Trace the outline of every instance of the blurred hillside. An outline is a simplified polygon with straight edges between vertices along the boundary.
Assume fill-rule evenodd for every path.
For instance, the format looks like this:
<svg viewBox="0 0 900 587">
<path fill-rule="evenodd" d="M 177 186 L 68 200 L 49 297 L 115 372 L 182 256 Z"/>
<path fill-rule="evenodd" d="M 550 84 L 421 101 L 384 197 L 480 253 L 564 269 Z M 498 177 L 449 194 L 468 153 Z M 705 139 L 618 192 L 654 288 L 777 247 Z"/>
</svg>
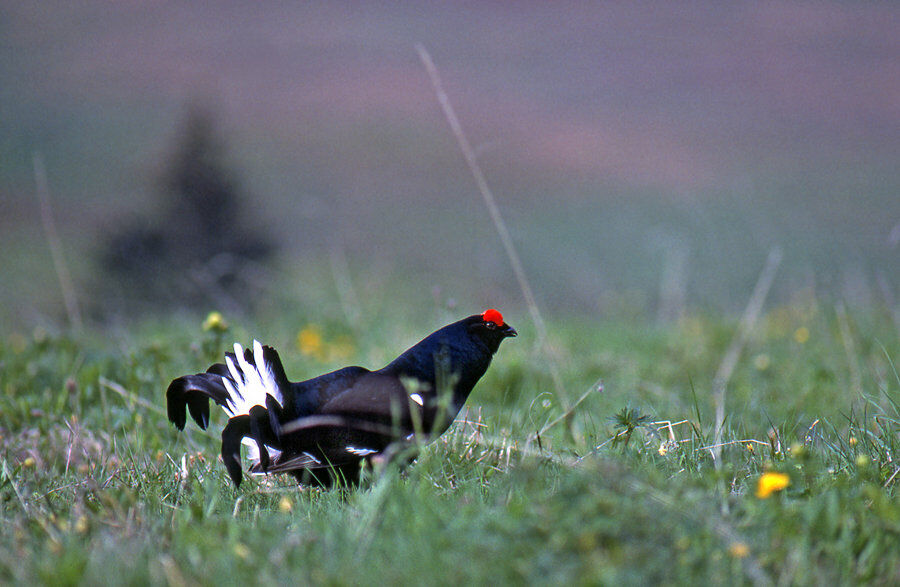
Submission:
<svg viewBox="0 0 900 587">
<path fill-rule="evenodd" d="M 213 111 L 228 148 L 228 158 L 255 199 L 247 203 L 283 252 L 283 273 L 273 288 L 290 300 L 294 287 L 338 262 L 336 283 L 346 276 L 403 292 L 409 299 L 451 297 L 465 304 L 520 305 L 521 297 L 497 238 L 413 47 L 419 41 L 429 49 L 510 226 L 540 301 L 550 312 L 656 313 L 661 287 L 689 304 L 731 310 L 742 308 L 770 247 L 779 244 L 786 252 L 775 295 L 814 291 L 865 305 L 900 294 L 900 43 L 896 34 L 900 10 L 894 3 L 788 3 L 658 5 L 570 3 L 504 3 L 368 5 L 359 9 L 333 3 L 252 5 L 227 1 L 216 5 L 86 1 L 4 4 L 0 17 L 0 329 L 56 321 L 63 305 L 38 213 L 31 162 L 35 150 L 45 157 L 55 213 L 79 294 L 96 291 L 98 276 L 94 261 L 100 240 L 126 218 L 159 213 L 154 190 L 181 132 L 187 104 L 202 101 Z"/>
</svg>

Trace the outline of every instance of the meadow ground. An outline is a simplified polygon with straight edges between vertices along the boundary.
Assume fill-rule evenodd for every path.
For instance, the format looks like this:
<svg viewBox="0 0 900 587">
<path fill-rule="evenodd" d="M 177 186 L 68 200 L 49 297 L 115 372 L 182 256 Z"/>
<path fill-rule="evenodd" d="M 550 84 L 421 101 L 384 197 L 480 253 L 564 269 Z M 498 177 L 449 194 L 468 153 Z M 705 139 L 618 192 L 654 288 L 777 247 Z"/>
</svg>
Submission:
<svg viewBox="0 0 900 587">
<path fill-rule="evenodd" d="M 714 446 L 713 379 L 736 329 L 736 321 L 697 314 L 667 326 L 603 321 L 549 322 L 555 357 L 539 349 L 524 313 L 506 316 L 521 336 L 505 345 L 471 398 L 464 418 L 405 471 L 377 471 L 360 490 L 302 491 L 284 479 L 259 479 L 234 490 L 218 458 L 219 416 L 207 435 L 194 426 L 180 434 L 165 420 L 163 395 L 170 378 L 204 368 L 233 341 L 260 337 L 280 347 L 290 376 L 298 380 L 350 362 L 376 367 L 454 315 L 445 309 L 365 312 L 352 329 L 340 314 L 298 308 L 289 317 L 248 319 L 226 316 L 227 330 L 203 330 L 203 316 L 176 316 L 129 327 L 127 331 L 69 335 L 42 331 L 8 334 L 0 344 L 0 504 L 0 582 L 24 584 L 213 584 L 245 582 L 339 584 L 502 582 L 642 584 L 664 582 L 835 584 L 853 582 L 890 583 L 900 580 L 900 507 L 897 503 L 900 383 L 894 364 L 900 352 L 898 329 L 889 312 L 851 310 L 799 297 L 789 305 L 770 309 L 757 323 L 726 386 L 726 417 L 721 447 Z M 559 370 L 564 389 L 558 391 L 549 375 L 551 361 Z"/>
<path fill-rule="evenodd" d="M 426 9 L 415 3 L 365 10 L 330 4 L 257 8 L 241 2 L 182 5 L 95 1 L 55 6 L 40 2 L 0 8 L 0 138 L 0 583 L 111 584 L 315 583 L 322 584 L 576 583 L 899 583 L 900 570 L 897 444 L 900 440 L 900 315 L 895 310 L 900 210 L 896 122 L 896 9 L 890 3 L 765 3 L 727 11 L 713 1 L 684 6 L 518 4 L 514 12 L 490 3 Z M 165 418 L 163 392 L 171 378 L 203 369 L 233 342 L 260 339 L 280 349 L 290 377 L 300 379 L 351 363 L 377 368 L 434 329 L 485 307 L 497 304 L 521 335 L 504 345 L 459 422 L 405 471 L 376 472 L 359 491 L 302 491 L 280 479 L 261 479 L 234 490 L 218 460 L 220 416 L 209 431 L 176 431 Z M 104 234 L 165 207 L 160 180 L 192 102 L 214 112 L 229 163 L 246 189 L 246 215 L 281 247 L 280 263 L 256 274 L 262 295 L 244 291 L 235 309 L 256 303 L 253 315 L 225 311 L 226 331 L 203 330 L 204 315 L 181 312 L 137 321 L 99 266 Z M 508 262 L 414 48 L 419 42 L 432 52 L 498 202 L 548 321 L 551 351 L 537 343 Z M 764 311 L 731 369 L 726 368 L 739 313 L 767 254 L 779 247 L 785 256 Z M 52 260 L 46 220 L 52 207 L 72 283 L 61 288 L 80 304 L 86 324 L 103 317 L 104 329 L 61 330 L 60 268 Z M 725 372 L 724 422 L 716 442 L 715 374 Z M 36 154 L 46 163 L 47 206 L 40 205 Z M 685 306 L 715 309 L 674 319 Z"/>
</svg>

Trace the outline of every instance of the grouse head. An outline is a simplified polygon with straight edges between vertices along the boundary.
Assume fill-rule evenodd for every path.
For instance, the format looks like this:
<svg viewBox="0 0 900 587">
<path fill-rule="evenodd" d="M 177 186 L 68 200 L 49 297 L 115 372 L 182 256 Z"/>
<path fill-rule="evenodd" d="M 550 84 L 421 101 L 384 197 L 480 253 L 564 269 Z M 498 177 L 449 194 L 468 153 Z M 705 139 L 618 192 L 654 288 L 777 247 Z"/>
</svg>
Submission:
<svg viewBox="0 0 900 587">
<path fill-rule="evenodd" d="M 517 336 L 517 331 L 512 327 L 504 322 L 502 315 L 497 309 L 489 309 L 479 315 L 475 315 L 470 317 L 465 320 L 469 333 L 477 340 L 485 345 L 491 354 L 496 353 L 500 344 L 505 338 Z"/>
</svg>

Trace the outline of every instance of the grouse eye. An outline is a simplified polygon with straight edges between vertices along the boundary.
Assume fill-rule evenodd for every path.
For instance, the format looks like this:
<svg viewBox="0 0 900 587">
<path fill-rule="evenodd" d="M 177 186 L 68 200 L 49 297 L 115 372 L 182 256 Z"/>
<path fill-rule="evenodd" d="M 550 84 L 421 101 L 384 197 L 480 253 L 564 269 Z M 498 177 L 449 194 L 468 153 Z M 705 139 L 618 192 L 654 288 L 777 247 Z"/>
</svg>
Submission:
<svg viewBox="0 0 900 587">
<path fill-rule="evenodd" d="M 488 322 L 485 322 L 485 327 L 489 330 L 494 330 L 498 327 L 497 326 L 494 322 L 490 321 L 486 321 Z"/>
</svg>

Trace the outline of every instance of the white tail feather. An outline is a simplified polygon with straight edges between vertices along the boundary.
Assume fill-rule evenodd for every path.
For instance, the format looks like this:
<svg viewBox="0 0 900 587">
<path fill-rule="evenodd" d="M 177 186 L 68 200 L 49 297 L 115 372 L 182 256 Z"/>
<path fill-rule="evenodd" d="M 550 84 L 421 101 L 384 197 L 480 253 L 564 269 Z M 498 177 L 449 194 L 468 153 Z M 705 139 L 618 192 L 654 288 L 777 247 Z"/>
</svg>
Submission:
<svg viewBox="0 0 900 587">
<path fill-rule="evenodd" d="M 234 398 L 239 395 L 232 384 L 230 379 L 226 377 L 222 377 L 222 381 L 225 388 L 229 395 L 227 399 L 227 404 L 223 408 L 230 417 L 236 416 L 237 408 Z"/>
<path fill-rule="evenodd" d="M 230 375 L 222 377 L 223 383 L 229 395 L 228 404 L 222 408 L 232 417 L 249 413 L 250 409 L 257 405 L 265 407 L 267 395 L 271 395 L 283 406 L 283 398 L 275 380 L 271 367 L 265 360 L 262 345 L 254 339 L 253 346 L 253 358 L 255 365 L 250 364 L 244 356 L 244 350 L 239 343 L 234 343 L 234 361 L 230 356 L 226 356 L 226 365 Z"/>
<path fill-rule="evenodd" d="M 257 368 L 257 372 L 260 378 L 262 385 L 267 389 L 273 389 L 277 391 L 277 385 L 270 365 L 265 360 L 262 346 L 257 340 L 253 340 L 254 358 Z"/>
</svg>

